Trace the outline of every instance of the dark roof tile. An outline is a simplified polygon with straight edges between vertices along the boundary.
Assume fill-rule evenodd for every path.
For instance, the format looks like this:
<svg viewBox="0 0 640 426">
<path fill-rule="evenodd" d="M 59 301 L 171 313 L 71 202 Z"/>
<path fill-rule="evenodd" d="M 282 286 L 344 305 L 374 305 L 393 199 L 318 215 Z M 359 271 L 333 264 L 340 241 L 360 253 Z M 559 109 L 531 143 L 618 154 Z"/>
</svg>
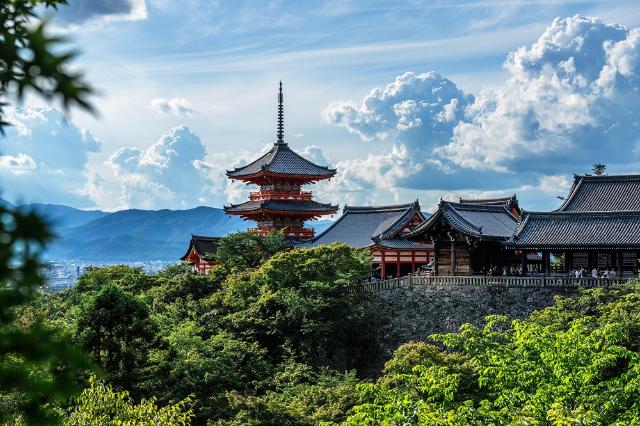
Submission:
<svg viewBox="0 0 640 426">
<path fill-rule="evenodd" d="M 313 239 L 302 244 L 303 248 L 336 242 L 341 242 L 356 248 L 364 248 L 373 245 L 373 239 L 383 239 L 387 241 L 394 238 L 398 232 L 406 226 L 416 213 L 422 215 L 418 202 L 391 206 L 369 207 L 359 207 L 345 206 L 342 216 L 322 233 Z"/>
<path fill-rule="evenodd" d="M 242 204 L 227 206 L 224 207 L 225 212 L 230 213 L 239 213 L 255 211 L 262 209 L 272 211 L 289 211 L 318 212 L 336 212 L 339 206 L 321 203 L 311 200 L 300 201 L 294 200 L 261 200 L 259 201 L 248 201 Z"/>
<path fill-rule="evenodd" d="M 573 187 L 564 202 L 557 211 L 575 212 L 610 211 L 640 211 L 640 175 L 611 175 L 609 176 L 575 176 Z"/>
<path fill-rule="evenodd" d="M 211 237 L 195 235 L 192 235 L 188 248 L 185 254 L 179 259 L 185 260 L 188 256 L 193 248 L 195 248 L 196 253 L 201 257 L 208 253 L 214 253 L 217 249 L 217 245 L 220 237 Z"/>
<path fill-rule="evenodd" d="M 227 176 L 231 178 L 240 178 L 257 174 L 262 171 L 278 174 L 289 174 L 305 176 L 313 176 L 330 177 L 336 174 L 336 170 L 326 167 L 317 165 L 299 155 L 294 151 L 290 149 L 286 143 L 276 143 L 268 152 L 248 165 L 227 172 Z"/>
<path fill-rule="evenodd" d="M 519 225 L 515 234 L 507 243 L 507 247 L 520 248 L 546 248 L 569 249 L 590 248 L 594 247 L 603 248 L 640 248 L 640 211 L 635 212 L 562 212 L 540 213 L 526 213 Z"/>
<path fill-rule="evenodd" d="M 433 226 L 443 217 L 451 226 L 464 234 L 480 238 L 506 239 L 512 236 L 517 224 L 517 220 L 504 205 L 474 204 L 457 203 L 448 201 L 441 201 L 437 212 L 429 219 L 412 231 L 409 235 L 414 236 L 420 235 L 428 231 Z"/>
</svg>

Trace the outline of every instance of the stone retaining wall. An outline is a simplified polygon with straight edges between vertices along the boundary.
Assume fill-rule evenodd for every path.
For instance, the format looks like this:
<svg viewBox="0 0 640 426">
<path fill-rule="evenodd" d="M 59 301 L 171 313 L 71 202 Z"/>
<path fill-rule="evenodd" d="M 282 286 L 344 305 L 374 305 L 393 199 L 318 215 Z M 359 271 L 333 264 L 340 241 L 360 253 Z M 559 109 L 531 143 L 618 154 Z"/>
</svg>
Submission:
<svg viewBox="0 0 640 426">
<path fill-rule="evenodd" d="M 496 314 L 505 315 L 514 318 L 525 318 L 533 311 L 552 305 L 556 295 L 577 295 L 580 290 L 576 287 L 506 286 L 502 285 L 489 286 L 429 285 L 413 285 L 408 283 L 369 291 L 376 311 L 380 313 L 386 321 L 386 325 L 381 329 L 380 337 L 383 349 L 383 361 L 389 358 L 398 346 L 412 340 L 423 340 L 428 336 L 435 333 L 457 332 L 462 324 L 468 323 L 480 326 L 487 315 Z"/>
</svg>

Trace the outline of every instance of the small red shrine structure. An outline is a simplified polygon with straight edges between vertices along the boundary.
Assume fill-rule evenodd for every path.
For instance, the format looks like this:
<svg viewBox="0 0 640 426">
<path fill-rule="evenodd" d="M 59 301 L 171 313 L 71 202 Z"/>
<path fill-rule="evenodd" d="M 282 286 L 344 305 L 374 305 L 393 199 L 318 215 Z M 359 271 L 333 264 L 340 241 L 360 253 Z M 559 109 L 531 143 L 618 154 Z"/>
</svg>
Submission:
<svg viewBox="0 0 640 426">
<path fill-rule="evenodd" d="M 219 237 L 211 237 L 196 235 L 192 235 L 187 252 L 179 259 L 191 266 L 194 272 L 204 273 L 207 274 L 217 264 L 213 259 L 213 255 L 216 253 Z"/>
<path fill-rule="evenodd" d="M 314 229 L 304 227 L 305 221 L 317 219 L 322 216 L 337 213 L 338 206 L 313 201 L 311 192 L 302 190 L 302 186 L 333 177 L 337 170 L 314 164 L 293 151 L 284 140 L 284 128 L 282 83 L 280 82 L 278 97 L 278 111 L 277 140 L 272 148 L 265 154 L 248 165 L 226 172 L 228 178 L 260 186 L 259 191 L 250 193 L 249 201 L 240 204 L 223 207 L 226 213 L 240 216 L 247 220 L 255 221 L 258 227 L 251 229 L 264 235 L 273 230 L 282 230 L 287 239 L 305 239 L 314 237 Z"/>
</svg>

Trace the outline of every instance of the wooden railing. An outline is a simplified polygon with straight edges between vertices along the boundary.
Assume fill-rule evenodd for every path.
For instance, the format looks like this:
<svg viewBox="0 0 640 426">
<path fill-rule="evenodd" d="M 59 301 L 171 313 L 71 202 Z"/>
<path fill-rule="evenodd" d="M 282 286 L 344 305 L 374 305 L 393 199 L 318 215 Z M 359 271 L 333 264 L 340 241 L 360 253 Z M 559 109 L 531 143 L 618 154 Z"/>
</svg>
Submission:
<svg viewBox="0 0 640 426">
<path fill-rule="evenodd" d="M 272 227 L 267 226 L 263 227 L 249 228 L 248 231 L 258 233 L 264 236 L 268 235 L 271 230 L 276 229 L 283 230 L 283 232 L 285 237 L 292 237 L 311 238 L 315 235 L 315 231 L 311 228 L 295 227 L 282 227 L 282 228 L 274 226 Z"/>
<path fill-rule="evenodd" d="M 582 278 L 543 276 L 534 277 L 486 276 L 435 276 L 407 275 L 407 276 L 371 282 L 364 282 L 347 285 L 345 289 L 348 293 L 358 292 L 371 292 L 401 287 L 418 286 L 479 286 L 530 287 L 563 287 L 578 288 L 605 287 L 637 280 L 637 278 L 594 278 L 588 277 Z"/>
<path fill-rule="evenodd" d="M 286 190 L 260 190 L 262 191 L 250 192 L 250 200 L 254 201 L 271 199 L 284 200 L 292 199 L 295 200 L 312 200 L 312 192 L 308 191 Z"/>
</svg>

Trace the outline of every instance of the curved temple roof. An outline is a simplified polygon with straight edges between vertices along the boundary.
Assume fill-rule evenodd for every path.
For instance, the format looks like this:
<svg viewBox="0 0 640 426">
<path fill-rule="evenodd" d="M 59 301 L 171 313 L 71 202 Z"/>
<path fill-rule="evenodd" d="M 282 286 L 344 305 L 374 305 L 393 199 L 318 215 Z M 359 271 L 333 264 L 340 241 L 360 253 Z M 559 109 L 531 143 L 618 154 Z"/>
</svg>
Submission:
<svg viewBox="0 0 640 426">
<path fill-rule="evenodd" d="M 441 200 L 438 210 L 434 215 L 411 232 L 406 236 L 411 237 L 425 233 L 443 218 L 455 229 L 464 234 L 478 238 L 499 239 L 506 239 L 512 236 L 517 224 L 517 218 L 507 209 L 506 205 L 498 205 L 467 203 L 458 203 Z"/>
<path fill-rule="evenodd" d="M 192 237 L 190 241 L 189 246 L 185 254 L 179 260 L 185 260 L 189 255 L 194 248 L 195 252 L 201 257 L 208 253 L 215 253 L 217 248 L 217 244 L 220 238 L 218 237 L 211 237 L 195 235 L 192 234 Z"/>
<path fill-rule="evenodd" d="M 527 213 L 519 224 L 514 236 L 506 243 L 507 247 L 518 248 L 548 248 L 565 249 L 588 248 L 636 248 L 640 246 L 640 211 L 631 211 L 627 212 L 571 212 Z"/>
<path fill-rule="evenodd" d="M 496 198 L 488 199 L 466 199 L 460 198 L 458 203 L 465 204 L 484 205 L 501 206 L 505 206 L 508 210 L 517 212 L 518 216 L 522 214 L 522 210 L 520 209 L 516 195 L 509 197 Z"/>
<path fill-rule="evenodd" d="M 254 161 L 245 166 L 237 168 L 231 171 L 227 171 L 226 174 L 229 178 L 241 180 L 247 178 L 255 177 L 262 174 L 286 175 L 300 177 L 307 177 L 311 180 L 318 180 L 330 178 L 335 175 L 337 170 L 318 165 L 306 159 L 290 149 L 284 140 L 284 108 L 283 103 L 284 99 L 282 89 L 282 83 L 280 81 L 278 99 L 278 113 L 277 140 L 273 147 L 265 154 Z"/>
<path fill-rule="evenodd" d="M 607 211 L 629 211 L 640 210 L 640 175 L 579 176 L 575 174 L 573 185 L 569 194 L 557 211 L 567 212 L 582 211 L 580 212 Z"/>
<path fill-rule="evenodd" d="M 294 212 L 314 213 L 316 212 L 324 214 L 329 213 L 334 213 L 338 210 L 338 206 L 334 205 L 321 203 L 311 200 L 300 201 L 288 200 L 261 200 L 257 201 L 248 201 L 237 205 L 225 206 L 224 209 L 226 213 L 232 213 L 239 214 L 256 212 L 260 211 L 287 212 Z"/>
<path fill-rule="evenodd" d="M 395 238 L 417 214 L 424 220 L 424 216 L 421 212 L 418 201 L 413 203 L 396 205 L 371 207 L 367 206 L 359 207 L 345 206 L 342 216 L 323 232 L 312 240 L 302 243 L 299 247 L 309 247 L 337 242 L 343 243 L 355 248 L 365 248 L 374 245 L 380 245 L 391 248 L 422 249 L 430 249 L 431 245 L 419 245 L 414 242 Z"/>
<path fill-rule="evenodd" d="M 253 162 L 245 166 L 226 172 L 227 176 L 234 179 L 241 179 L 245 177 L 255 176 L 263 172 L 267 172 L 273 174 L 303 176 L 312 177 L 318 179 L 326 179 L 335 175 L 337 170 L 315 164 L 301 156 L 288 147 L 287 143 L 281 142 L 276 142 L 271 150 Z"/>
</svg>

